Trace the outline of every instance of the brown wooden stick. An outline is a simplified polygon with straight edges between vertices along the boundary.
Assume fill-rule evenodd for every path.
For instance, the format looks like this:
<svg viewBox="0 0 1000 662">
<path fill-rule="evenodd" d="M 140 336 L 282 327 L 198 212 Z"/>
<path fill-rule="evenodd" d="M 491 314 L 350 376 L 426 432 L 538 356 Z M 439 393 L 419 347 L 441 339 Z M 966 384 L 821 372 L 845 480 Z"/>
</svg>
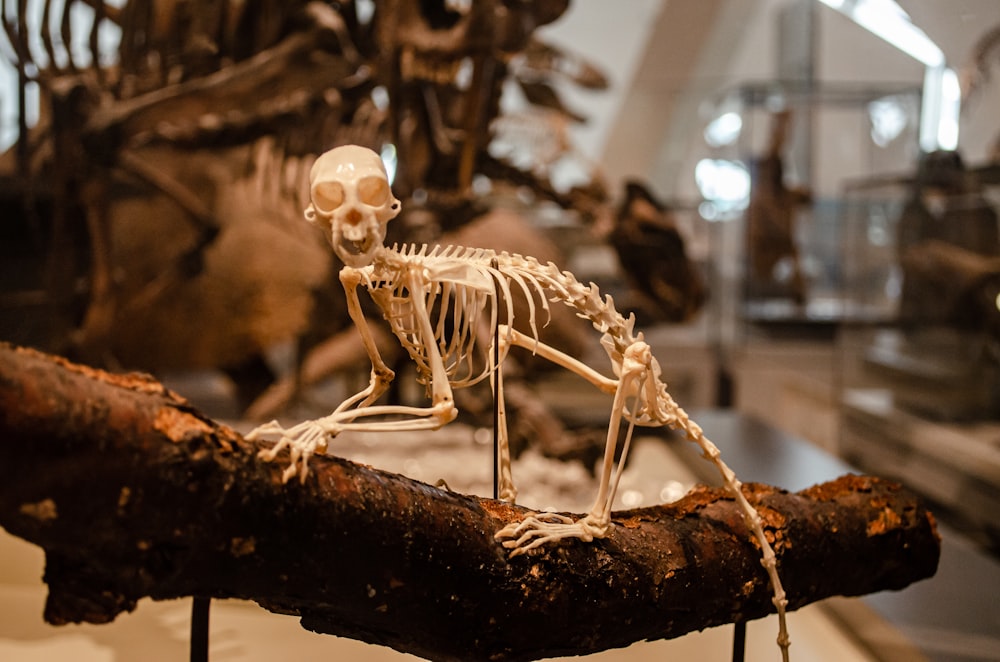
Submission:
<svg viewBox="0 0 1000 662">
<path fill-rule="evenodd" d="M 511 559 L 492 534 L 525 510 L 488 499 L 461 495 L 333 457 L 314 458 L 308 482 L 280 485 L 281 467 L 256 460 L 257 448 L 227 427 L 211 421 L 152 379 L 136 375 L 116 376 L 28 350 L 0 345 L 0 526 L 46 549 L 46 578 L 50 591 L 44 617 L 51 623 L 107 622 L 145 596 L 161 599 L 190 596 L 251 598 L 272 611 L 300 615 L 305 628 L 388 646 L 437 660 L 521 660 L 598 651 L 645 639 L 672 638 L 702 628 L 761 617 L 772 610 L 766 577 L 736 505 L 719 489 L 699 488 L 675 504 L 616 513 L 612 534 L 590 544 L 572 540 Z M 871 477 L 847 476 L 793 495 L 765 485 L 747 485 L 748 496 L 761 512 L 773 542 L 792 609 L 834 595 L 857 595 L 902 587 L 935 573 L 940 545 L 932 517 L 915 496 L 894 484 Z"/>
</svg>

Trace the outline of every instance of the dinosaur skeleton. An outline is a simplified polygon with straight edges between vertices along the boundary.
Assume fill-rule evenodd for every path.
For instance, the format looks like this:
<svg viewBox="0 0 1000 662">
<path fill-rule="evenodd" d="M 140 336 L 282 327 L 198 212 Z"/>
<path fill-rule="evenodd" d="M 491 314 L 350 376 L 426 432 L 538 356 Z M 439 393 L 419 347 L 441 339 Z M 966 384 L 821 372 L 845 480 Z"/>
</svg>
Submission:
<svg viewBox="0 0 1000 662">
<path fill-rule="evenodd" d="M 597 497 L 589 514 L 578 520 L 556 513 L 534 513 L 494 534 L 514 556 L 559 539 L 576 538 L 587 542 L 607 535 L 611 528 L 611 508 L 635 426 L 666 426 L 682 430 L 718 470 L 728 491 L 739 505 L 747 525 L 762 550 L 762 564 L 769 575 L 779 620 L 778 643 L 787 661 L 788 636 L 785 621 L 786 598 L 777 573 L 775 555 L 763 531 L 759 514 L 746 498 L 733 471 L 721 460 L 719 451 L 668 393 L 660 368 L 642 334 L 634 331 L 634 317 L 623 318 L 610 296 L 602 298 L 596 284 L 582 285 L 571 273 L 528 257 L 478 248 L 410 246 L 383 246 L 387 222 L 399 214 L 400 202 L 393 197 L 380 156 L 366 148 L 350 145 L 331 150 L 317 159 L 310 174 L 310 201 L 305 218 L 320 227 L 345 266 L 339 275 L 347 294 L 350 313 L 373 363 L 369 385 L 336 408 L 330 415 L 285 429 L 276 420 L 259 427 L 247 436 L 252 439 L 278 434 L 278 443 L 260 453 L 262 459 L 272 462 L 283 448 L 290 448 L 291 461 L 282 479 L 306 478 L 310 456 L 326 450 L 329 439 L 346 430 L 381 431 L 438 429 L 457 417 L 452 391 L 491 378 L 498 404 L 499 497 L 513 503 L 516 495 L 511 473 L 503 399 L 502 364 L 511 346 L 520 346 L 575 373 L 614 398 Z M 431 406 L 374 405 L 395 376 L 379 354 L 360 305 L 358 287 L 364 285 L 415 364 L 419 380 L 429 391 Z M 537 311 L 548 312 L 548 301 L 562 301 L 597 328 L 616 377 L 610 378 L 538 339 Z M 491 328 L 497 328 L 495 352 L 477 352 L 476 319 L 488 310 Z M 528 303 L 530 333 L 513 329 L 513 296 L 522 294 Z M 614 455 L 621 426 L 627 425 L 624 447 L 616 466 Z M 500 313 L 506 312 L 506 324 L 500 324 Z"/>
</svg>

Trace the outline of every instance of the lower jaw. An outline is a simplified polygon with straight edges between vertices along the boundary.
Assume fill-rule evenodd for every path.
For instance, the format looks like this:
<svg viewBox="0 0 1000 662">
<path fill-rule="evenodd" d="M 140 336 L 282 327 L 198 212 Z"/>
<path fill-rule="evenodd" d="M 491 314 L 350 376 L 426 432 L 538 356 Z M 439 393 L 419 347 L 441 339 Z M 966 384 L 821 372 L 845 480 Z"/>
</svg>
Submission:
<svg viewBox="0 0 1000 662">
<path fill-rule="evenodd" d="M 359 263 L 366 264 L 370 261 L 371 246 L 372 242 L 368 240 L 358 242 L 340 238 L 339 242 L 335 244 L 335 248 L 338 255 L 345 263 L 357 267 Z"/>
</svg>

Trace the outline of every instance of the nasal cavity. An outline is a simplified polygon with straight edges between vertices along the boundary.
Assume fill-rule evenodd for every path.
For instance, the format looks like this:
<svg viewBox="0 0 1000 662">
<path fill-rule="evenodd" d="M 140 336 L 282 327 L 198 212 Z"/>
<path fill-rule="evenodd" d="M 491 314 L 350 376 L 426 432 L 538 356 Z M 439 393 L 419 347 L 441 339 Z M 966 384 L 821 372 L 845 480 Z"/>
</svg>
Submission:
<svg viewBox="0 0 1000 662">
<path fill-rule="evenodd" d="M 355 225 L 359 223 L 364 219 L 360 211 L 355 208 L 351 208 L 346 214 L 345 219 L 348 224 Z"/>
</svg>

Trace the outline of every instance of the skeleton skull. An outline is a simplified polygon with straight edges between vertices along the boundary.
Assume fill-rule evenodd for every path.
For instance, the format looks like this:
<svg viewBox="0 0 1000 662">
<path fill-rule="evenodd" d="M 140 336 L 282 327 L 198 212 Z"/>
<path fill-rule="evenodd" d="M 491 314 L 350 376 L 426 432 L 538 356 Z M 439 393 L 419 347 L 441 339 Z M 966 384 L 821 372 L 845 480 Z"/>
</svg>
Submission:
<svg viewBox="0 0 1000 662">
<path fill-rule="evenodd" d="M 384 165 L 378 154 L 367 148 L 354 145 L 346 145 L 329 150 L 316 160 L 310 172 L 310 203 L 305 211 L 305 219 L 320 226 L 336 253 L 346 265 L 358 268 L 370 264 L 376 251 L 383 246 L 387 223 L 399 213 L 400 203 L 392 194 Z"/>
</svg>

